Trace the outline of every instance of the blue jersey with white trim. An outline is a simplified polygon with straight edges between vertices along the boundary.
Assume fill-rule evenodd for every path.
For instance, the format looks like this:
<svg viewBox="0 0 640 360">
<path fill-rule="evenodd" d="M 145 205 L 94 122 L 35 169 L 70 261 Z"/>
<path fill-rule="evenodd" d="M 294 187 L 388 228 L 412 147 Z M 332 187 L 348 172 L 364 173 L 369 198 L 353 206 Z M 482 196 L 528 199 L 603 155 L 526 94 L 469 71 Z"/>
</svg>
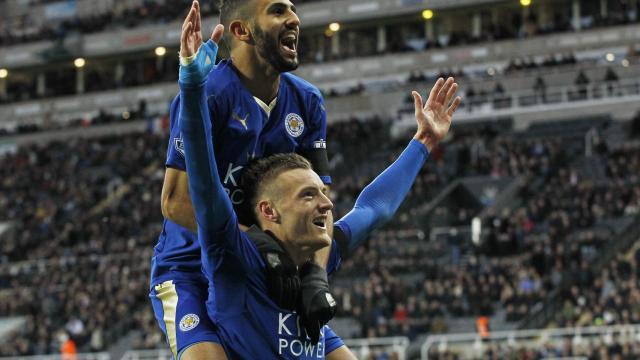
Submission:
<svg viewBox="0 0 640 360">
<path fill-rule="evenodd" d="M 262 257 L 255 245 L 244 232 L 239 229 L 234 215 L 217 235 L 216 240 L 208 239 L 204 241 L 207 245 L 203 250 L 203 269 L 213 286 L 209 285 L 209 298 L 207 302 L 207 312 L 215 325 L 229 359 L 324 359 L 326 354 L 325 344 L 328 327 L 322 329 L 319 343 L 313 343 L 307 335 L 296 313 L 278 307 L 268 295 L 264 269 L 265 265 Z M 341 257 L 334 239 L 326 271 L 331 273 L 339 267 Z"/>
<path fill-rule="evenodd" d="M 286 73 L 281 74 L 276 104 L 269 114 L 258 104 L 253 96 L 244 86 L 230 60 L 223 60 L 210 72 L 206 85 L 207 104 L 213 128 L 212 135 L 220 179 L 235 208 L 245 199 L 239 186 L 243 167 L 253 158 L 259 158 L 279 153 L 299 152 L 312 149 L 326 149 L 326 115 L 323 99 L 318 89 L 304 80 L 292 74 Z M 190 278 L 200 272 L 200 251 L 196 237 L 192 232 L 166 218 L 152 260 L 151 284 L 183 277 Z M 184 146 L 178 124 L 180 101 L 179 95 L 173 100 L 170 110 L 171 130 L 167 154 L 166 166 L 185 171 Z M 331 181 L 330 175 L 319 173 L 321 179 L 328 185 Z"/>
<path fill-rule="evenodd" d="M 207 112 L 203 110 L 207 99 L 202 85 L 186 82 L 180 84 L 185 105 L 180 110 L 182 120 L 179 125 L 185 136 L 184 146 L 190 195 L 198 227 L 198 240 L 201 250 L 202 270 L 209 282 L 207 308 L 208 315 L 217 326 L 217 330 L 230 359 L 312 359 L 323 358 L 326 353 L 324 349 L 330 331 L 325 327 L 319 343 L 312 343 L 301 328 L 296 314 L 280 308 L 269 298 L 265 276 L 263 258 L 248 235 L 240 230 L 237 217 L 232 204 L 222 184 L 212 141 L 212 125 Z M 351 212 L 335 224 L 343 239 L 341 248 L 352 248 L 358 245 L 358 239 L 365 233 L 372 230 L 396 211 L 428 154 L 426 147 L 413 140 L 398 159 L 363 190 Z M 327 271 L 332 272 L 338 267 L 341 255 L 336 240 L 332 244 Z M 407 181 L 398 181 L 398 175 L 406 175 Z M 392 185 L 397 186 L 390 197 L 388 191 Z"/>
</svg>

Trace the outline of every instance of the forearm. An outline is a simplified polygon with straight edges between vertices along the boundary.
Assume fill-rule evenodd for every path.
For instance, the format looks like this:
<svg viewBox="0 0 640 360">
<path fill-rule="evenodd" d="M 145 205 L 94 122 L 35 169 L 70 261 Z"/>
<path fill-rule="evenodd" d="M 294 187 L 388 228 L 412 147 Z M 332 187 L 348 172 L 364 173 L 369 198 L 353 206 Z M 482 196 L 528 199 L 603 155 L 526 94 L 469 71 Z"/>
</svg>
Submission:
<svg viewBox="0 0 640 360">
<path fill-rule="evenodd" d="M 168 219 L 174 222 L 179 225 L 184 227 L 195 233 L 197 230 L 197 225 L 195 217 L 195 213 L 190 198 L 176 200 L 167 206 L 167 210 L 164 215 Z"/>
<path fill-rule="evenodd" d="M 353 250 L 376 228 L 382 225 L 394 215 L 410 189 L 429 154 L 425 145 L 414 139 L 396 160 L 367 186 L 362 191 L 357 199 L 353 209 L 338 222 L 345 222 L 351 233 L 348 249 Z"/>
<path fill-rule="evenodd" d="M 207 234 L 213 235 L 224 226 L 231 216 L 233 211 L 228 198 L 220 182 L 214 154 L 211 133 L 211 123 L 207 109 L 204 82 L 198 85 L 188 85 L 180 83 L 181 98 L 180 117 L 180 124 L 184 141 L 186 166 L 190 197 L 199 232 L 204 230 Z"/>
</svg>

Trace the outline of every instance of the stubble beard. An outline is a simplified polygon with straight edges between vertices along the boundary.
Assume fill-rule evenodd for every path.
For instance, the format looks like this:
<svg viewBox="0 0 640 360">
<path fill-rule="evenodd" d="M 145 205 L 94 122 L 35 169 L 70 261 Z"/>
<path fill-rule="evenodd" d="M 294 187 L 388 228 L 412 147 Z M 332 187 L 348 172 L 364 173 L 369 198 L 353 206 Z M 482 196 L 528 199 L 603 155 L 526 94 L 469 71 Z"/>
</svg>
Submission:
<svg viewBox="0 0 640 360">
<path fill-rule="evenodd" d="M 299 61 L 297 55 L 294 59 L 290 60 L 284 57 L 280 52 L 280 43 L 277 38 L 265 32 L 256 24 L 254 24 L 254 33 L 255 45 L 259 55 L 267 61 L 278 73 L 282 73 L 296 70 L 299 65 Z"/>
</svg>

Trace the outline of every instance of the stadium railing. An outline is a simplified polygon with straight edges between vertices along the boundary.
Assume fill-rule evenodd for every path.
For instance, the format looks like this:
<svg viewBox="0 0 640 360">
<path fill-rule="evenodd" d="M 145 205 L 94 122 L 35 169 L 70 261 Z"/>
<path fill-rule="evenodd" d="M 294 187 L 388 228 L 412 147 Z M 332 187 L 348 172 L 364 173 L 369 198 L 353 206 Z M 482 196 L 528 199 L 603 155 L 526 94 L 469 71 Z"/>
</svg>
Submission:
<svg viewBox="0 0 640 360">
<path fill-rule="evenodd" d="M 585 89 L 581 89 L 574 85 L 547 88 L 544 100 L 541 95 L 532 90 L 508 92 L 504 94 L 470 97 L 465 98 L 465 109 L 459 110 L 456 114 L 456 121 L 460 122 L 467 121 L 505 118 L 518 116 L 531 122 L 542 121 L 548 118 L 540 114 L 546 111 L 554 114 L 559 117 L 566 118 L 589 114 L 598 114 L 611 112 L 615 115 L 621 115 L 615 112 L 624 111 L 627 116 L 635 112 L 637 103 L 640 98 L 640 78 L 630 78 L 611 83 L 600 82 L 596 84 L 589 84 Z M 393 133 L 403 133 L 415 126 L 415 120 L 413 116 L 413 104 L 407 104 L 401 110 L 401 119 L 393 124 Z"/>
<path fill-rule="evenodd" d="M 410 342 L 407 337 L 385 337 L 383 338 L 355 339 L 344 340 L 345 343 L 359 359 L 366 359 L 371 354 L 385 353 L 389 355 L 394 354 L 398 360 L 406 360 L 406 352 Z M 154 350 L 135 350 L 127 351 L 123 356 L 121 360 L 171 360 L 171 353 L 165 349 L 156 349 Z"/>
<path fill-rule="evenodd" d="M 463 109 L 456 114 L 457 121 L 491 117 L 537 114 L 541 110 L 571 110 L 573 115 L 583 115 L 587 113 L 593 113 L 594 109 L 583 110 L 587 106 L 598 107 L 597 112 L 601 113 L 611 109 L 603 109 L 602 105 L 611 106 L 619 112 L 621 103 L 637 103 L 637 97 L 640 93 L 640 66 L 635 63 L 626 68 L 619 67 L 618 71 L 623 81 L 606 83 L 599 81 L 598 74 L 586 72 L 592 79 L 592 83 L 588 85 L 586 91 L 580 91 L 572 82 L 578 71 L 562 71 L 561 76 L 569 82 L 561 86 L 549 86 L 543 94 L 532 89 L 516 91 L 509 90 L 503 94 L 489 94 L 485 96 L 464 97 Z M 177 83 L 161 83 L 155 85 L 93 93 L 83 95 L 55 98 L 11 104 L 0 106 L 0 119 L 3 119 L 2 128 L 12 133 L 18 126 L 30 124 L 41 125 L 47 114 L 55 114 L 51 121 L 62 126 L 69 120 L 97 116 L 100 109 L 107 109 L 114 114 L 121 114 L 137 107 L 140 100 L 144 99 L 147 103 L 149 113 L 166 113 L 167 100 L 173 98 L 177 91 Z M 328 112 L 332 119 L 344 119 L 356 114 L 392 114 L 398 109 L 409 114 L 404 121 L 397 122 L 394 126 L 414 128 L 413 104 L 402 105 L 407 93 L 421 84 L 397 83 L 385 91 L 385 97 L 373 92 L 369 93 L 327 98 L 326 103 Z M 499 78 L 508 90 L 514 86 L 513 82 L 524 83 L 533 82 L 533 78 L 509 77 Z M 119 126 L 133 126 L 133 121 L 123 120 L 110 124 L 108 128 Z M 582 103 L 579 108 L 574 105 L 578 102 Z M 406 130 L 399 129 L 402 133 Z M 628 117 L 632 114 L 624 114 Z"/>
<path fill-rule="evenodd" d="M 382 338 L 374 338 L 352 339 L 344 340 L 346 346 L 355 354 L 358 359 L 368 359 L 370 354 L 378 352 L 389 354 L 387 355 L 395 354 L 398 360 L 406 360 L 406 353 L 410 342 L 408 337 L 384 337 Z"/>
<path fill-rule="evenodd" d="M 434 351 L 438 353 L 453 352 L 466 359 L 480 357 L 490 345 L 501 346 L 508 348 L 542 348 L 550 345 L 560 347 L 568 341 L 575 347 L 584 346 L 596 342 L 611 343 L 615 340 L 624 343 L 640 341 L 640 324 L 634 325 L 619 325 L 594 327 L 520 330 L 493 332 L 483 338 L 477 333 L 434 335 L 427 337 L 421 348 L 421 360 L 429 360 Z"/>
<path fill-rule="evenodd" d="M 111 355 L 107 352 L 101 352 L 97 353 L 81 353 L 74 355 L 68 355 L 68 357 L 56 354 L 57 355 L 42 355 L 28 356 L 6 357 L 0 357 L 1 360 L 63 360 L 67 359 L 72 360 L 111 360 Z"/>
<path fill-rule="evenodd" d="M 126 352 L 120 360 L 171 360 L 172 356 L 171 352 L 167 349 L 154 349 L 152 350 L 131 350 Z"/>
</svg>

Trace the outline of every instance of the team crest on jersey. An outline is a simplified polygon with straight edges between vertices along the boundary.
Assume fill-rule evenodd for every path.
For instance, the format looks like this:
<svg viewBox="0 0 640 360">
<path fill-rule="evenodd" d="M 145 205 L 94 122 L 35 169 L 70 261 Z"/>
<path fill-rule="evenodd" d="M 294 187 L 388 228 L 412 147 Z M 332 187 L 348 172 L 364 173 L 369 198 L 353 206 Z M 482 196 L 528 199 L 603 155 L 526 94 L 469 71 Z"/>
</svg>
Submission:
<svg viewBox="0 0 640 360">
<path fill-rule="evenodd" d="M 293 137 L 298 137 L 303 133 L 304 129 L 304 123 L 302 119 L 299 115 L 294 113 L 289 113 L 285 118 L 285 126 L 287 133 Z"/>
<path fill-rule="evenodd" d="M 174 146 L 177 152 L 178 151 L 184 158 L 185 154 L 184 149 L 184 144 L 183 140 L 180 135 L 180 137 L 178 137 L 174 138 Z"/>
<path fill-rule="evenodd" d="M 193 314 L 190 314 L 184 315 L 180 321 L 179 326 L 180 330 L 184 332 L 194 329 L 199 323 L 199 317 L 195 314 L 191 313 Z"/>
</svg>

